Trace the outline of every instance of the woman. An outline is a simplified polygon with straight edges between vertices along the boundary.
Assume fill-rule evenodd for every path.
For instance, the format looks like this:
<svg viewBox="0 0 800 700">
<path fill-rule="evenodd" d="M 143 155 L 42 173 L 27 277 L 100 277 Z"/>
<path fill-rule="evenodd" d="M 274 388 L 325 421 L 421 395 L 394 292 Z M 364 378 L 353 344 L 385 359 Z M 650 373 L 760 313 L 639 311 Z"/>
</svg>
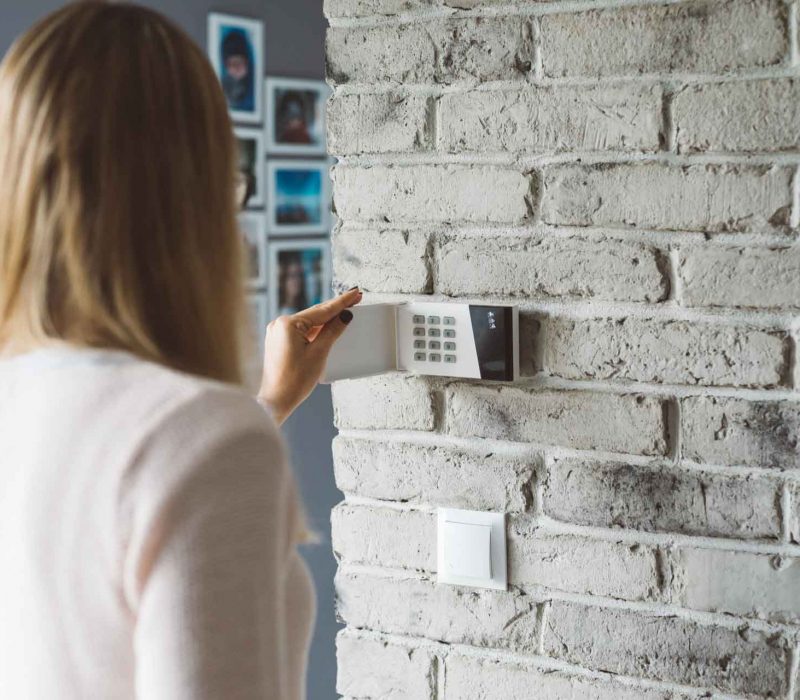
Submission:
<svg viewBox="0 0 800 700">
<path fill-rule="evenodd" d="M 304 535 L 303 518 L 276 424 L 282 422 L 316 385 L 331 346 L 353 316 L 347 309 L 361 299 L 358 291 L 271 324 L 266 336 L 265 373 L 257 403 L 238 389 L 244 296 L 242 253 L 235 218 L 236 147 L 222 91 L 203 54 L 178 29 L 150 10 L 94 0 L 70 5 L 41 22 L 18 41 L 0 67 L 0 535 L 0 698 L 293 699 L 302 697 L 307 641 L 314 610 L 309 580 L 294 546 Z"/>
</svg>

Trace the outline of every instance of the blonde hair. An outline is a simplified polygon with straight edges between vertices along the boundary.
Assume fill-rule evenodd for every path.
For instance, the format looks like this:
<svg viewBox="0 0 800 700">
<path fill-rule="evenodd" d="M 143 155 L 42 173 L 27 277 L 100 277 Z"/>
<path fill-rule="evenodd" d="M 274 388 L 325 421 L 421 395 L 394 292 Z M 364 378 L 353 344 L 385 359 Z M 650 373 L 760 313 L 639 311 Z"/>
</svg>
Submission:
<svg viewBox="0 0 800 700">
<path fill-rule="evenodd" d="M 234 191 L 236 147 L 223 93 L 203 52 L 179 29 L 156 12 L 132 5 L 87 0 L 69 5 L 44 19 L 18 40 L 0 66 L 0 351 L 12 346 L 23 335 L 37 343 L 55 339 L 83 346 L 122 349 L 186 372 L 230 382 L 240 382 L 244 292 L 241 238 L 237 230 Z"/>
</svg>

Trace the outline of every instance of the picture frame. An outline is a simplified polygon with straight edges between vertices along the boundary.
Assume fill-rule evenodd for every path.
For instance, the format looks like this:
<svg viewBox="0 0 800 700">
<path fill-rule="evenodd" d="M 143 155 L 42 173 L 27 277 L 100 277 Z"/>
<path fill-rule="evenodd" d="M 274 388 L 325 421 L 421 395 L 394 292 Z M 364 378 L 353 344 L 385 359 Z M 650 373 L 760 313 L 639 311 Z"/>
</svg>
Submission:
<svg viewBox="0 0 800 700">
<path fill-rule="evenodd" d="M 265 81 L 267 151 L 272 154 L 313 155 L 326 155 L 326 102 L 331 93 L 330 88 L 325 81 L 320 80 L 267 77 Z"/>
<path fill-rule="evenodd" d="M 267 287 L 267 243 L 266 220 L 263 212 L 246 211 L 239 214 L 238 219 L 239 226 L 243 239 L 245 253 L 246 275 L 248 287 L 252 289 Z"/>
<path fill-rule="evenodd" d="M 308 238 L 300 240 L 270 241 L 268 247 L 270 285 L 267 294 L 269 305 L 269 319 L 274 319 L 281 315 L 292 314 L 331 298 L 332 275 L 331 266 L 330 238 Z"/>
<path fill-rule="evenodd" d="M 247 294 L 246 305 L 246 325 L 244 339 L 244 358 L 243 371 L 245 384 L 252 392 L 256 392 L 260 384 L 263 365 L 264 348 L 266 329 L 269 319 L 268 299 L 265 292 L 261 291 Z"/>
<path fill-rule="evenodd" d="M 264 207 L 266 202 L 265 198 L 266 182 L 265 178 L 266 154 L 264 147 L 264 134 L 262 129 L 247 127 L 235 127 L 234 132 L 239 150 L 239 163 L 238 168 L 240 172 L 253 179 L 253 190 L 247 205 L 247 209 L 259 209 Z"/>
<path fill-rule="evenodd" d="M 208 17 L 207 30 L 207 53 L 225 94 L 231 118 L 235 123 L 260 124 L 263 119 L 264 32 L 264 25 L 262 21 L 221 13 L 210 13 Z"/>
<path fill-rule="evenodd" d="M 266 292 L 260 291 L 247 293 L 247 309 L 248 337 L 252 344 L 254 352 L 260 357 L 263 353 L 266 328 L 269 322 L 269 313 L 268 298 Z"/>
<path fill-rule="evenodd" d="M 270 234 L 289 235 L 328 234 L 331 224 L 331 187 L 328 160 L 276 160 L 267 162 L 267 221 Z"/>
</svg>

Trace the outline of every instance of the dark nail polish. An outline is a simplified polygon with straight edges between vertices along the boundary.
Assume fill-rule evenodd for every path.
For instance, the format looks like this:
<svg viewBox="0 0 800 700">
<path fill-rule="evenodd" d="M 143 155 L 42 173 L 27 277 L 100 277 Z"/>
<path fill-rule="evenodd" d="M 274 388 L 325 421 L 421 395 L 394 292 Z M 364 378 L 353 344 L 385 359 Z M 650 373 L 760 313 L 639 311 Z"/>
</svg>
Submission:
<svg viewBox="0 0 800 700">
<path fill-rule="evenodd" d="M 353 316 L 352 312 L 348 310 L 343 310 L 339 315 L 340 320 L 345 324 L 349 324 L 352 320 Z"/>
<path fill-rule="evenodd" d="M 358 289 L 359 287 L 360 286 L 356 285 L 347 290 L 349 292 L 353 291 Z"/>
</svg>

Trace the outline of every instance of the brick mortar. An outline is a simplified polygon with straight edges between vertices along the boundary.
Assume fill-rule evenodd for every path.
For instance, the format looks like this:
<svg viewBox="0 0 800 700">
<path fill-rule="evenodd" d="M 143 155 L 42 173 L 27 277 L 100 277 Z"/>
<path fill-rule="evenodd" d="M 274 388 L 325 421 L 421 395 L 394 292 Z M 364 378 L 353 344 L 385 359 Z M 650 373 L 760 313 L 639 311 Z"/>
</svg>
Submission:
<svg viewBox="0 0 800 700">
<path fill-rule="evenodd" d="M 608 86 L 641 85 L 647 86 L 669 83 L 676 90 L 695 85 L 717 84 L 789 78 L 797 78 L 800 73 L 800 64 L 743 70 L 723 74 L 679 72 L 668 73 L 660 72 L 641 74 L 619 75 L 588 78 L 583 76 L 554 78 L 543 77 L 529 79 L 523 83 L 495 80 L 478 83 L 463 81 L 446 84 L 412 84 L 353 82 L 331 86 L 335 95 L 356 94 L 383 94 L 389 92 L 398 92 L 402 94 L 422 94 L 436 97 L 447 94 L 481 91 L 516 91 L 529 87 L 554 87 Z"/>
<path fill-rule="evenodd" d="M 557 317 L 567 319 L 629 319 L 663 321 L 685 321 L 724 326 L 741 326 L 755 329 L 780 331 L 788 333 L 794 329 L 797 321 L 797 310 L 782 311 L 716 307 L 688 307 L 670 303 L 606 302 L 588 300 L 550 299 L 538 300 L 489 294 L 479 297 L 465 296 L 458 299 L 459 303 L 471 303 L 478 304 L 490 301 L 517 305 L 522 313 Z M 371 293 L 364 296 L 368 303 L 396 303 L 420 299 L 420 295 Z M 424 296 L 425 301 L 446 302 L 454 300 L 438 292 Z"/>
<path fill-rule="evenodd" d="M 800 163 L 800 152 L 758 153 L 733 152 L 685 154 L 667 152 L 641 153 L 608 151 L 574 151 L 562 153 L 534 153 L 511 154 L 500 151 L 493 153 L 464 153 L 456 154 L 434 151 L 415 153 L 398 153 L 337 156 L 337 167 L 367 167 L 382 165 L 400 168 L 423 165 L 465 165 L 502 167 L 524 172 L 560 165 L 612 165 L 662 164 L 679 167 L 690 166 L 783 166 L 798 167 Z"/>
<path fill-rule="evenodd" d="M 369 15 L 358 17 L 346 17 L 326 16 L 330 27 L 337 28 L 366 27 L 422 23 L 435 19 L 459 19 L 491 17 L 539 16 L 553 14 L 577 14 L 593 10 L 630 8 L 631 7 L 655 7 L 686 4 L 689 0 L 558 0 L 544 4 L 535 0 L 527 3 L 512 3 L 487 8 L 465 9 L 455 9 L 444 6 L 423 10 L 401 12 L 395 15 Z"/>
<path fill-rule="evenodd" d="M 514 225 L 487 223 L 478 225 L 466 224 L 446 228 L 422 222 L 411 226 L 393 222 L 380 222 L 381 231 L 406 231 L 410 229 L 430 234 L 433 239 L 458 236 L 469 237 L 507 237 L 544 236 L 565 239 L 608 239 L 621 242 L 636 242 L 650 245 L 665 253 L 671 250 L 723 247 L 747 247 L 762 248 L 779 247 L 800 248 L 800 237 L 791 237 L 784 234 L 752 233 L 715 233 L 709 236 L 698 231 L 668 231 L 639 228 L 635 229 L 611 228 L 604 226 L 585 226 L 553 225 L 540 222 L 533 222 L 527 225 Z M 346 227 L 350 230 L 375 231 L 375 223 L 359 221 L 348 221 Z"/>
</svg>

